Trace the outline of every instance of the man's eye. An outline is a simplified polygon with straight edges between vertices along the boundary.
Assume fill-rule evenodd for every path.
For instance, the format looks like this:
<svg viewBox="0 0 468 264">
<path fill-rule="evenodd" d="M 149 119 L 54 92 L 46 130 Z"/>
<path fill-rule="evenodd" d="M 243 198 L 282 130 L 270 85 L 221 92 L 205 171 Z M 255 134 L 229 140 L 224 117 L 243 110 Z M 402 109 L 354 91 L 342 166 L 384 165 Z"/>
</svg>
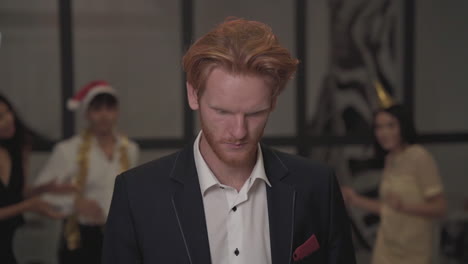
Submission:
<svg viewBox="0 0 468 264">
<path fill-rule="evenodd" d="M 217 109 L 219 110 L 216 110 L 217 113 L 222 115 L 227 114 L 227 111 L 221 110 Z"/>
</svg>

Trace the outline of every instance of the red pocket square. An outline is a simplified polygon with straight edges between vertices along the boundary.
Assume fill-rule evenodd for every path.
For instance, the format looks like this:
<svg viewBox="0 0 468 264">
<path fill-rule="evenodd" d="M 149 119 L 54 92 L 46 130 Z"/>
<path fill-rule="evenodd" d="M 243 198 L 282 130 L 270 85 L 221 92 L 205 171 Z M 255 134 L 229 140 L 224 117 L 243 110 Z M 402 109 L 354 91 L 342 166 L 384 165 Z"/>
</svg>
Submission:
<svg viewBox="0 0 468 264">
<path fill-rule="evenodd" d="M 320 248 L 320 246 L 314 233 L 307 241 L 301 245 L 294 251 L 293 256 L 294 261 L 298 261 L 301 260 L 307 256 L 311 254 Z"/>
</svg>

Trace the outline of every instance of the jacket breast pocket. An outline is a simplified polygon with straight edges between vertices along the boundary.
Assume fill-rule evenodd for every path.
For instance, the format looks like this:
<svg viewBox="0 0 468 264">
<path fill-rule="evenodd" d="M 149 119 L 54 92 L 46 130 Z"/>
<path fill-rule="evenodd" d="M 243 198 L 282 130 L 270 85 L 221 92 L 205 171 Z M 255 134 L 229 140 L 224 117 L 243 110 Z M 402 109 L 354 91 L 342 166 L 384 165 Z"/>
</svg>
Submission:
<svg viewBox="0 0 468 264">
<path fill-rule="evenodd" d="M 294 263 L 312 263 L 313 259 L 315 259 L 320 255 L 319 253 L 320 245 L 314 233 L 313 235 L 309 237 L 306 241 L 295 249 L 293 253 L 293 259 Z"/>
</svg>

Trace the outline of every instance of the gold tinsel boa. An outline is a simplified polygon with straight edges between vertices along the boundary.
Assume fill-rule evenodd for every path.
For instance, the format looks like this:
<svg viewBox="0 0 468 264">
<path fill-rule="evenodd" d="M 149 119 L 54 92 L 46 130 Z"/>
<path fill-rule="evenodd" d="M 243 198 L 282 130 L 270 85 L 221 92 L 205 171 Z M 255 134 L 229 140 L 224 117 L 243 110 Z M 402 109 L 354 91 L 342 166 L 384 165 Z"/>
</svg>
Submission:
<svg viewBox="0 0 468 264">
<path fill-rule="evenodd" d="M 81 134 L 82 142 L 78 149 L 77 161 L 78 165 L 78 173 L 74 180 L 78 190 L 75 197 L 75 201 L 81 198 L 86 185 L 89 169 L 89 154 L 92 142 L 93 135 L 88 129 Z M 78 214 L 75 212 L 66 219 L 64 230 L 64 235 L 66 240 L 67 246 L 69 250 L 74 250 L 80 247 L 81 239 L 80 230 L 79 232 Z M 128 147 L 129 141 L 126 136 L 121 136 L 121 142 L 119 150 L 120 156 L 119 160 L 121 168 L 121 172 L 128 170 L 130 165 L 128 154 Z"/>
</svg>

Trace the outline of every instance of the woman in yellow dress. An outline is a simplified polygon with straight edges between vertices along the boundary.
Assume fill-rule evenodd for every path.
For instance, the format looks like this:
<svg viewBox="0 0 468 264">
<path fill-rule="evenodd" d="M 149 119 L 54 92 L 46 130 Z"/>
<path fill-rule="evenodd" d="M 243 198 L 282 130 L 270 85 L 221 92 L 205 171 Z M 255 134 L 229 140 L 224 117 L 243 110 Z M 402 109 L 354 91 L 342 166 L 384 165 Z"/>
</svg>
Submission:
<svg viewBox="0 0 468 264">
<path fill-rule="evenodd" d="M 359 194 L 349 187 L 343 187 L 342 191 L 347 204 L 371 211 L 382 216 L 373 253 L 372 264 L 392 264 L 396 263 L 403 264 L 429 264 L 432 260 L 432 255 L 434 224 L 436 219 L 444 216 L 446 212 L 446 202 L 440 177 L 435 161 L 429 152 L 422 146 L 415 143 L 415 132 L 413 124 L 401 105 L 395 105 L 378 111 L 374 117 L 374 133 L 377 151 L 384 154 L 384 167 L 379 192 L 380 200 L 370 199 Z"/>
</svg>

